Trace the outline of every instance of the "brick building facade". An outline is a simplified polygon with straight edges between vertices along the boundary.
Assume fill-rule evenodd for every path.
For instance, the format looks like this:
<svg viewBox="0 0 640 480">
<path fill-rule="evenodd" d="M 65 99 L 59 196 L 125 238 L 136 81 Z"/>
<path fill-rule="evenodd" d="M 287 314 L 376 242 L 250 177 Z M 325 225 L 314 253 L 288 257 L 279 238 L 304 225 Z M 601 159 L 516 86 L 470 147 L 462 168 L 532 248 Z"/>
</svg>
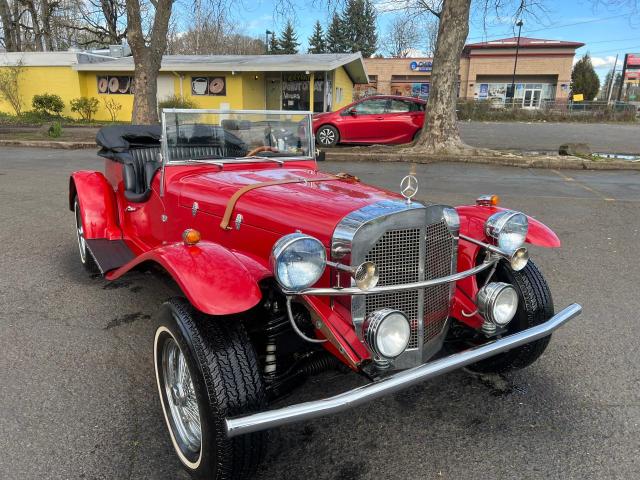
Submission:
<svg viewBox="0 0 640 480">
<path fill-rule="evenodd" d="M 518 52 L 515 81 L 515 101 L 522 104 L 524 108 L 537 108 L 546 101 L 566 101 L 569 95 L 571 72 L 576 48 L 582 47 L 584 43 L 521 37 Z M 461 59 L 459 78 L 459 98 L 502 102 L 508 96 L 514 71 L 517 37 L 465 45 Z M 430 86 L 430 78 L 433 58 L 367 58 L 365 64 L 371 83 L 357 86 L 356 95 L 360 97 L 375 94 L 396 94 L 409 96 L 428 97 Z"/>
</svg>

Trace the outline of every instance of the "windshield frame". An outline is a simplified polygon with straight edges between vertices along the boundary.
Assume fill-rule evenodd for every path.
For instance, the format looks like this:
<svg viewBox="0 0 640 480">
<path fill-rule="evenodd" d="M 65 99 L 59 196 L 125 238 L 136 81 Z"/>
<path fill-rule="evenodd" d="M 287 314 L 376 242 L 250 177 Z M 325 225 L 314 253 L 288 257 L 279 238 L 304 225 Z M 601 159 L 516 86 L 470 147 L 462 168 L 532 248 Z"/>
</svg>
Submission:
<svg viewBox="0 0 640 480">
<path fill-rule="evenodd" d="M 270 114 L 279 115 L 298 115 L 305 116 L 309 135 L 309 140 L 310 146 L 308 155 L 295 155 L 282 157 L 278 156 L 273 158 L 285 162 L 295 160 L 312 160 L 316 158 L 315 139 L 313 133 L 313 113 L 310 111 L 288 110 L 247 110 L 215 109 L 163 109 L 161 113 L 161 122 L 162 134 L 161 139 L 162 167 L 164 171 L 165 165 L 177 165 L 194 164 L 196 160 L 170 160 L 168 154 L 166 114 L 216 114 L 220 115 L 235 114 L 249 114 L 266 115 Z M 245 157 L 235 157 L 233 158 L 224 158 L 212 160 L 199 160 L 198 163 L 203 163 L 220 164 L 247 163 Z M 256 158 L 256 162 L 261 161 Z"/>
</svg>

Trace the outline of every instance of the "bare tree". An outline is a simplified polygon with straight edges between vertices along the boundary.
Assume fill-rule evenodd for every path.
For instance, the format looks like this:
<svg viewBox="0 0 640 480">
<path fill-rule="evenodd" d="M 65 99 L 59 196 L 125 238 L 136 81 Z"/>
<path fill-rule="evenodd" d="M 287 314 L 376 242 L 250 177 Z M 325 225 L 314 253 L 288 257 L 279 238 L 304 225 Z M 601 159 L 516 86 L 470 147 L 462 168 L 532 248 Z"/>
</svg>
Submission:
<svg viewBox="0 0 640 480">
<path fill-rule="evenodd" d="M 387 29 L 385 37 L 382 42 L 383 50 L 386 54 L 392 57 L 402 58 L 407 57 L 412 49 L 416 49 L 420 43 L 422 35 L 414 23 L 414 17 L 407 15 L 403 15 L 397 17 L 392 20 Z"/>
<path fill-rule="evenodd" d="M 18 24 L 14 18 L 13 11 L 8 1 L 9 0 L 0 0 L 0 19 L 2 23 L 3 38 L 2 38 L 6 51 L 18 51 L 16 34 L 18 34 L 19 30 Z"/>
</svg>

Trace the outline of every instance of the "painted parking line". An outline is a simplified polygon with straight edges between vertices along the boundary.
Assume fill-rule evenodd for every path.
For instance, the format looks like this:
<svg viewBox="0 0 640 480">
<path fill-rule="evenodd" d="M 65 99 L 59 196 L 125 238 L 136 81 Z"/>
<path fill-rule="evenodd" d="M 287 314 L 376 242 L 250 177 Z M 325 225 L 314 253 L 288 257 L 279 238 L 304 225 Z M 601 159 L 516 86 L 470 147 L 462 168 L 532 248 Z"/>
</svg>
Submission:
<svg viewBox="0 0 640 480">
<path fill-rule="evenodd" d="M 584 189 L 606 201 L 611 201 L 612 203 L 616 199 L 607 196 L 596 190 L 578 181 L 571 177 L 567 176 L 561 172 L 555 169 L 551 169 L 552 172 L 560 177 L 567 182 L 572 183 Z"/>
</svg>

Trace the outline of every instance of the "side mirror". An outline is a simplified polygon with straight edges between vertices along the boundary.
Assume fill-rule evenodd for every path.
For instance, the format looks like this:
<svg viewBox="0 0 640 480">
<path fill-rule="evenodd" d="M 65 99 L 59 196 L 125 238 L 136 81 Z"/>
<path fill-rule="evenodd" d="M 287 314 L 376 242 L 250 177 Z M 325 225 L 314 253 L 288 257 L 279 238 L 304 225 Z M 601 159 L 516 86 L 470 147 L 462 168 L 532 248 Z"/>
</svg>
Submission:
<svg viewBox="0 0 640 480">
<path fill-rule="evenodd" d="M 352 116 L 357 116 L 357 111 L 355 107 L 352 108 L 348 110 L 348 114 Z"/>
<path fill-rule="evenodd" d="M 321 150 L 316 150 L 316 154 L 315 157 L 316 161 L 325 161 L 325 151 Z"/>
</svg>

